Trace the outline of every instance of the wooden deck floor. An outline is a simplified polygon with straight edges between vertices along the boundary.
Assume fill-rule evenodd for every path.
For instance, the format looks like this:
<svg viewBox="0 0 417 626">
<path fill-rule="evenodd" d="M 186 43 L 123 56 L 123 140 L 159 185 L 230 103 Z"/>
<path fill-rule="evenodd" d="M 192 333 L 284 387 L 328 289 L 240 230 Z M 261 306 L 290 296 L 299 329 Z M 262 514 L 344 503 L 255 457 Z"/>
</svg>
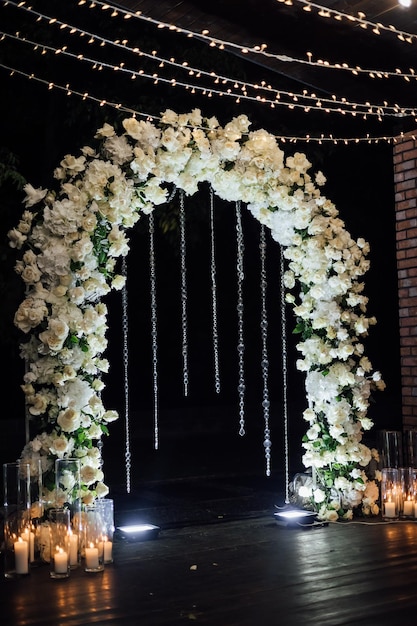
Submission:
<svg viewBox="0 0 417 626">
<path fill-rule="evenodd" d="M 87 574 L 81 569 L 74 571 L 67 581 L 49 580 L 49 566 L 40 566 L 24 579 L 16 581 L 1 579 L 1 626 L 77 626 L 91 624 L 119 626 L 174 626 L 186 624 L 202 624 L 220 626 L 335 626 L 343 625 L 390 626 L 414 626 L 417 622 L 417 522 L 382 523 L 338 523 L 318 528 L 298 528 L 279 526 L 272 514 L 250 519 L 161 530 L 158 539 L 137 543 L 115 542 L 115 562 L 98 574 Z"/>
</svg>

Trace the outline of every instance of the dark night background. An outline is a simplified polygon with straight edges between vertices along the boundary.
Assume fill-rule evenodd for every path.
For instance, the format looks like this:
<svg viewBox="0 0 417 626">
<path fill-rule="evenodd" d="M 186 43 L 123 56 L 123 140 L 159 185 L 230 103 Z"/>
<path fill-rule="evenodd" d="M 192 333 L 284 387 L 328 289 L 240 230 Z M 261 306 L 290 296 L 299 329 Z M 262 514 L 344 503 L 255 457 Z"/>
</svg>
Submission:
<svg viewBox="0 0 417 626">
<path fill-rule="evenodd" d="M 211 323 L 209 239 L 209 191 L 203 188 L 198 197 L 186 198 L 189 372 L 189 397 L 183 398 L 182 385 L 178 228 L 162 233 L 168 217 L 159 210 L 156 215 L 156 246 L 158 330 L 159 450 L 153 450 L 153 392 L 150 325 L 149 240 L 146 216 L 131 235 L 131 251 L 128 259 L 130 420 L 133 480 L 138 481 L 231 472 L 264 472 L 261 360 L 261 342 L 259 330 L 260 296 L 259 225 L 244 209 L 245 267 L 244 299 L 245 303 L 246 437 L 239 437 L 239 408 L 237 388 L 236 241 L 233 207 L 216 199 L 215 219 L 221 394 L 214 392 Z M 0 338 L 3 361 L 1 418 L 9 430 L 2 438 L 2 462 L 13 460 L 23 446 L 24 404 L 20 386 L 24 368 L 18 354 L 19 334 L 13 325 L 13 316 L 24 292 L 12 269 L 17 257 L 8 247 L 6 232 L 18 222 L 23 200 L 20 177 L 35 186 L 53 187 L 53 171 L 63 156 L 91 143 L 95 132 L 105 121 L 117 124 L 124 115 L 112 109 L 47 87 L 0 69 L 0 174 L 0 293 L 1 301 Z M 366 353 L 387 383 L 386 391 L 377 395 L 369 413 L 375 424 L 371 444 L 378 430 L 402 428 L 399 368 L 399 344 L 392 147 L 387 141 L 376 144 L 286 144 L 285 153 L 306 152 L 315 170 L 322 170 L 328 180 L 323 193 L 333 201 L 353 238 L 364 237 L 370 244 L 371 269 L 365 277 L 368 312 L 379 320 L 366 341 Z M 90 71 L 80 72 L 77 62 L 59 61 L 49 55 L 46 65 L 39 55 L 19 43 L 0 42 L 0 61 L 55 76 L 57 82 L 86 81 L 92 94 L 106 90 L 106 100 L 120 101 L 138 110 L 156 114 L 168 108 L 181 112 L 200 107 L 204 116 L 216 115 L 222 125 L 238 113 L 247 113 L 254 129 L 262 127 L 272 133 L 295 134 L 327 128 L 341 129 L 324 115 L 265 109 L 256 104 L 236 106 L 231 100 L 191 96 L 185 92 L 137 81 L 134 88 L 125 77 L 96 76 Z M 124 482 L 124 400 L 122 313 L 120 292 L 109 296 L 109 358 L 111 366 L 103 396 L 107 407 L 119 410 L 122 418 L 110 426 L 110 437 L 104 441 L 106 481 L 115 484 Z M 282 472 L 284 467 L 279 272 L 279 249 L 268 236 L 268 332 L 270 417 L 273 471 Z M 305 428 L 301 415 L 306 405 L 302 374 L 296 371 L 292 311 L 287 316 L 290 458 L 292 471 L 301 471 L 301 438 Z M 250 78 L 254 71 L 238 59 L 222 56 L 223 71 Z M 217 52 L 208 53 L 196 42 L 187 52 L 195 63 L 215 64 Z M 24 18 L 0 6 L 2 27 L 10 31 Z M 135 36 L 154 46 L 155 30 L 144 26 Z M 361 133 L 361 125 L 344 121 L 343 133 Z M 178 195 L 168 209 L 175 226 L 178 218 Z M 158 34 L 161 46 L 169 49 L 177 43 Z M 106 27 L 95 21 L 94 28 Z M 49 28 L 44 36 L 53 38 Z M 51 3 L 39 3 L 46 9 Z"/>
</svg>

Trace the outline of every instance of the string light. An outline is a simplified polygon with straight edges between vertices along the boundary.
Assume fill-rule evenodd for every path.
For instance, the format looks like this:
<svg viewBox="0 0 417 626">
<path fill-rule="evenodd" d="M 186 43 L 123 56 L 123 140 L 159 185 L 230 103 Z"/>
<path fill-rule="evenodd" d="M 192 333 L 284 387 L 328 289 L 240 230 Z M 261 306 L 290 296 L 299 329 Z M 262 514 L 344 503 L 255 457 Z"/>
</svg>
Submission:
<svg viewBox="0 0 417 626">
<path fill-rule="evenodd" d="M 221 51 L 230 48 L 238 49 L 242 54 L 246 55 L 250 53 L 257 54 L 286 63 L 307 64 L 319 68 L 350 72 L 353 76 L 366 75 L 372 78 L 402 78 L 406 80 L 417 79 L 417 71 L 409 67 L 409 72 L 398 69 L 394 71 L 385 69 L 365 68 L 350 66 L 347 62 L 333 63 L 327 60 L 321 60 L 313 61 L 311 52 L 307 52 L 308 60 L 283 54 L 275 54 L 267 51 L 267 45 L 263 43 L 250 47 L 243 48 L 233 42 L 210 37 L 207 30 L 200 33 L 192 31 L 145 16 L 141 12 L 131 13 L 124 9 L 112 13 L 110 17 L 117 17 L 120 13 L 145 20 L 153 24 L 160 29 L 167 28 L 172 31 L 205 41 L 212 47 L 217 46 Z M 6 4 L 10 5 L 36 15 L 41 19 L 54 20 L 48 23 L 59 23 L 61 29 L 68 26 L 62 22 L 34 10 L 24 2 L 17 4 L 7 0 Z M 96 34 L 89 33 L 77 28 L 72 28 L 71 33 L 77 32 L 82 36 L 88 35 L 92 38 L 91 43 L 96 39 L 102 41 L 101 45 L 109 44 L 117 46 L 120 42 L 105 39 Z M 397 31 L 404 41 L 413 36 L 417 39 L 417 35 Z M 129 48 L 125 39 L 122 47 L 131 51 L 135 51 L 143 55 L 147 54 L 135 48 Z M 334 11 L 340 20 L 343 15 L 351 22 L 355 17 Z M 312 6 L 320 7 L 309 2 L 304 8 L 308 6 L 310 11 Z M 379 26 L 367 21 L 377 30 Z M 79 6 L 87 3 L 84 1 L 79 1 Z M 99 1 L 93 6 L 100 5 Z M 394 27 L 387 29 L 391 32 Z M 276 0 L 280 3 L 285 0 Z"/>
<path fill-rule="evenodd" d="M 327 113 L 337 113 L 344 114 L 349 113 L 354 116 L 360 113 L 365 120 L 367 115 L 374 116 L 381 122 L 383 117 L 397 116 L 405 117 L 417 115 L 415 110 L 407 107 L 380 105 L 372 105 L 368 102 L 364 103 L 357 103 L 344 100 L 337 100 L 335 96 L 331 99 L 310 95 L 305 91 L 301 94 L 296 94 L 292 92 L 272 90 L 276 95 L 275 100 L 257 95 L 253 96 L 246 94 L 237 94 L 231 90 L 225 91 L 218 89 L 210 88 L 208 97 L 215 95 L 237 98 L 262 104 L 285 106 L 291 110 L 298 108 L 307 113 L 313 110 L 322 110 Z M 181 81 L 175 78 L 167 78 L 160 76 L 156 73 L 149 74 L 142 70 L 138 71 L 124 67 L 124 64 L 115 65 L 99 61 L 84 55 L 77 55 L 63 49 L 58 50 L 51 46 L 43 45 L 43 52 L 48 51 L 57 52 L 81 62 L 89 63 L 92 69 L 109 69 L 115 71 L 119 71 L 145 79 L 152 80 L 154 84 L 162 83 L 184 88 L 194 93 L 198 91 L 205 96 L 206 87 Z M 34 50 L 38 49 L 38 44 L 30 40 L 5 33 L 1 33 L 7 37 L 34 46 Z M 282 101 L 281 97 L 292 99 L 292 102 Z M 245 84 L 254 88 L 258 86 Z"/>
<path fill-rule="evenodd" d="M 268 86 L 269 89 L 279 98 L 281 94 L 294 99 L 294 103 L 280 102 L 259 96 L 254 98 L 241 93 L 235 102 L 240 102 L 240 98 L 256 100 L 256 102 L 269 104 L 273 109 L 276 104 L 281 104 L 290 109 L 298 108 L 302 107 L 306 113 L 313 109 L 320 109 L 328 112 L 336 112 L 346 114 L 346 110 L 329 106 L 323 108 L 322 105 L 329 102 L 335 103 L 335 96 L 332 97 L 332 101 L 323 99 L 315 100 L 315 105 L 311 106 L 304 104 L 297 103 L 298 97 L 307 98 L 315 98 L 315 95 L 311 96 L 303 92 L 303 94 L 294 94 L 286 92 L 280 92 Z M 196 90 L 203 90 L 203 94 L 210 98 L 215 94 L 220 96 L 225 95 L 236 97 L 234 93 L 211 89 L 209 91 L 205 88 L 174 80 L 169 81 L 160 77 L 153 75 L 152 77 L 157 84 L 158 80 L 169 82 L 174 86 L 178 84 L 188 89 L 194 94 Z M 386 109 L 387 103 L 380 107 L 378 111 L 374 111 L 371 106 L 378 107 L 379 105 L 371 105 L 367 103 L 370 108 L 366 111 L 359 111 L 365 120 L 367 115 L 375 115 L 379 116 L 384 114 L 387 110 L 391 110 L 393 115 L 400 117 L 408 114 L 415 115 L 414 110 L 401 108 L 398 104 L 390 109 Z M 49 19 L 49 24 L 58 24 L 60 28 L 71 28 L 70 33 L 73 34 L 77 32 L 81 35 L 89 35 L 89 43 L 93 43 L 97 40 L 101 41 L 100 46 L 105 42 L 115 45 L 118 42 L 112 42 L 104 39 L 75 27 L 70 27 L 66 24 L 60 22 L 55 18 L 51 18 L 35 12 L 39 18 Z M 323 136 L 319 138 L 312 138 L 308 136 L 304 137 L 281 137 L 280 140 L 293 142 L 296 141 L 320 141 L 332 141 L 335 143 L 341 142 L 346 143 L 346 142 L 356 141 L 357 138 L 340 139 L 336 139 L 332 137 L 324 138 Z M 232 80 L 226 77 L 217 76 L 213 71 L 210 75 L 215 76 L 218 83 L 220 78 L 223 81 L 229 81 L 233 82 L 234 86 L 238 83 L 242 88 L 246 88 L 250 87 L 259 89 L 259 85 L 253 85 Z M 356 109 L 353 111 L 348 111 L 354 116 L 356 116 L 358 107 L 365 106 L 349 102 L 344 98 L 340 104 Z M 371 138 L 359 138 L 360 141 L 376 142 L 381 141 L 394 141 L 394 137 L 387 137 Z M 107 105 L 119 108 L 123 106 L 119 103 L 108 103 L 104 100 L 92 97 L 91 99 L 98 101 L 101 106 Z M 199 76 L 210 74 L 195 68 L 187 68 L 192 72 Z M 173 63 L 173 60 L 168 60 L 159 58 L 160 63 Z M 109 65 L 108 67 L 117 71 L 122 68 L 119 66 Z M 91 98 L 86 91 L 81 96 L 85 99 Z M 142 70 L 137 75 L 150 78 L 150 75 L 146 76 Z M 62 49 L 53 49 L 57 53 L 68 52 Z M 124 39 L 122 46 L 125 50 L 128 42 Z M 50 90 L 55 86 L 54 83 L 47 83 Z M 19 8 L 23 8 L 26 2 L 20 2 Z M 42 54 L 46 53 L 45 47 L 42 47 Z M 86 59 L 90 62 L 99 63 L 98 61 Z M 102 69 L 104 64 L 100 64 L 97 68 Z M 264 51 L 264 44 L 258 48 Z M 82 56 L 77 60 L 85 60 Z M 183 67 L 182 65 L 176 64 L 176 67 Z M 32 73 L 29 78 L 34 78 Z M 135 73 L 131 78 L 136 78 Z M 266 89 L 262 84 L 261 89 Z M 67 92 L 69 95 L 70 91 L 68 88 Z M 5 3 L 17 6 L 12 3 Z M 124 67 L 122 71 L 127 71 Z M 132 52 L 137 50 L 130 49 Z M 176 27 L 171 30 L 177 30 Z M 142 55 L 141 51 L 137 52 Z M 396 76 L 399 72 L 397 69 Z M 130 111 L 132 109 L 124 109 Z M 324 67 L 327 64 L 323 63 Z M 17 71 L 12 69 L 12 72 Z M 167 26 L 162 24 L 160 26 Z M 32 9 L 28 9 L 32 12 Z M 311 55 L 310 60 L 311 63 Z"/>
<path fill-rule="evenodd" d="M 396 35 L 399 40 L 405 43 L 412 43 L 417 41 L 417 34 L 410 33 L 398 29 L 391 24 L 387 25 L 379 22 L 375 23 L 367 19 L 365 13 L 359 11 L 356 16 L 333 9 L 322 6 L 309 0 L 291 0 L 291 5 L 295 2 L 302 4 L 305 11 L 310 12 L 314 9 L 320 17 L 330 18 L 331 16 L 339 21 L 345 20 L 356 26 L 359 24 L 361 28 L 376 35 L 381 35 L 381 32 L 388 32 Z M 278 0 L 276 2 L 288 4 L 286 0 Z"/>
<path fill-rule="evenodd" d="M 274 89 L 268 85 L 268 92 L 276 97 L 273 101 L 270 97 L 252 96 L 246 93 L 237 94 L 232 90 L 210 89 L 209 98 L 214 94 L 221 96 L 225 95 L 231 97 L 258 102 L 264 104 L 286 106 L 291 109 L 302 108 L 306 112 L 322 109 L 326 112 L 339 113 L 344 114 L 349 111 L 352 115 L 358 114 L 375 116 L 380 122 L 383 116 L 414 116 L 417 112 L 412 108 L 404 107 L 397 104 L 393 106 L 376 104 L 351 102 L 345 99 L 337 100 L 335 95 L 330 98 L 317 98 L 314 94 L 310 95 L 304 90 L 302 94 L 298 94 Z M 101 69 L 105 67 L 114 71 L 122 71 L 132 76 L 139 76 L 143 78 L 152 79 L 156 85 L 160 81 L 164 83 L 191 89 L 193 94 L 197 91 L 205 92 L 205 87 L 174 79 L 167 79 L 160 76 L 156 73 L 148 74 L 142 70 L 138 71 L 126 68 L 123 63 L 117 65 L 102 62 L 84 55 L 71 53 L 64 47 L 58 49 L 47 45 L 38 43 L 23 37 L 18 33 L 14 35 L 2 32 L 2 40 L 9 38 L 32 45 L 36 51 L 42 46 L 42 55 L 48 50 L 80 61 L 89 63 L 93 69 Z M 219 76 L 213 72 L 207 72 L 179 64 L 172 60 L 163 59 L 153 54 L 140 53 L 150 59 L 172 65 L 187 72 L 193 76 L 197 73 L 201 76 L 211 77 L 216 84 L 232 82 L 230 78 Z M 242 92 L 250 88 L 256 90 L 265 90 L 265 83 L 259 85 L 234 81 L 234 85 L 240 85 Z M 285 102 L 280 100 L 281 96 L 292 99 L 292 103 Z M 126 50 L 137 53 L 137 49 L 128 48 L 121 46 Z M 298 102 L 298 98 L 302 98 L 303 102 Z M 107 42 L 113 45 L 119 45 L 112 42 Z M 348 110 L 352 108 L 356 110 L 353 112 Z M 309 102 L 310 106 L 306 107 Z"/>
<path fill-rule="evenodd" d="M 323 134 L 319 137 L 315 137 L 308 134 L 303 136 L 285 135 L 273 135 L 277 141 L 293 143 L 316 143 L 321 144 L 330 142 L 334 144 L 348 145 L 353 143 L 357 144 L 361 143 L 376 144 L 384 142 L 395 144 L 405 136 L 404 131 L 396 135 L 392 136 L 388 135 L 372 137 L 368 134 L 364 137 L 334 137 L 331 135 L 327 136 Z M 64 92 L 69 96 L 74 95 L 80 97 L 84 100 L 89 100 L 100 105 L 104 105 L 129 114 L 135 117 L 140 117 L 148 121 L 162 120 L 161 116 L 156 115 L 139 111 L 126 106 L 120 103 L 104 100 L 87 93 L 82 93 L 71 88 L 68 83 L 64 86 L 54 82 L 53 88 Z M 0 68 L 9 72 L 10 77 L 17 75 L 47 86 L 48 88 L 51 83 L 39 77 L 32 73 L 30 74 L 4 64 L 0 62 Z M 407 137 L 417 140 L 417 135 L 407 133 Z"/>
<path fill-rule="evenodd" d="M 364 29 L 370 28 L 371 32 L 380 35 L 381 31 L 393 33 L 402 41 L 409 43 L 417 39 L 417 35 L 400 30 L 391 25 L 387 26 L 381 23 L 375 23 L 366 19 L 366 16 L 362 11 L 356 16 L 322 6 L 308 0 L 294 0 L 302 4 L 311 12 L 313 7 L 321 17 L 328 18 L 332 16 L 339 21 L 344 19 L 348 22 L 355 24 L 359 24 Z M 212 46 L 225 45 L 239 48 L 242 53 L 252 52 L 259 54 L 266 54 L 266 44 L 262 44 L 251 47 L 244 48 L 231 42 L 215 38 L 209 36 L 209 31 L 205 30 L 200 33 L 196 33 L 185 28 L 163 22 L 149 16 L 145 16 L 141 11 L 133 12 L 126 9 L 119 8 L 120 12 L 126 15 L 155 24 L 160 28 L 168 28 L 179 33 L 187 34 L 189 36 L 207 39 Z M 292 5 L 293 0 L 278 0 L 276 1 L 288 5 Z M 90 8 L 94 8 L 96 5 L 103 6 L 103 2 L 98 1 L 90 4 Z M 86 4 L 83 0 L 78 4 Z"/>
<path fill-rule="evenodd" d="M 277 54 L 271 53 L 267 51 L 267 45 L 264 43 L 256 45 L 252 47 L 242 47 L 230 41 L 209 37 L 209 31 L 204 31 L 200 33 L 192 31 L 173 25 L 169 25 L 153 18 L 145 16 L 140 12 L 130 15 L 154 24 L 159 28 L 163 28 L 167 27 L 179 33 L 185 34 L 189 37 L 193 37 L 209 41 L 210 46 L 217 46 L 221 49 L 231 48 L 240 49 L 240 52 L 245 55 L 249 53 L 260 54 L 268 58 L 275 59 L 284 62 L 293 62 L 303 64 L 308 63 L 321 68 L 326 67 L 330 69 L 349 71 L 356 75 L 360 73 L 369 75 L 374 74 L 386 78 L 392 77 L 415 78 L 415 71 L 410 68 L 410 73 L 404 72 L 397 70 L 394 72 L 387 70 L 366 69 L 358 67 L 353 68 L 346 63 L 331 63 L 327 61 L 315 61 L 291 57 L 287 55 Z M 385 27 L 381 24 L 375 24 L 364 19 L 366 15 L 359 13 L 359 18 L 354 18 L 354 16 L 336 11 L 327 10 L 319 5 L 302 0 L 297 0 L 304 3 L 304 9 L 310 11 L 313 6 L 320 10 L 322 16 L 328 17 L 332 14 L 336 19 L 341 20 L 344 16 L 349 22 L 356 21 L 363 27 L 368 25 L 372 27 L 372 32 L 376 32 L 381 33 L 379 29 L 391 32 L 395 32 L 400 40 L 411 43 L 411 38 L 417 40 L 417 36 L 406 32 L 397 30 L 394 26 Z M 276 0 L 288 4 L 293 4 L 287 0 Z"/>
</svg>

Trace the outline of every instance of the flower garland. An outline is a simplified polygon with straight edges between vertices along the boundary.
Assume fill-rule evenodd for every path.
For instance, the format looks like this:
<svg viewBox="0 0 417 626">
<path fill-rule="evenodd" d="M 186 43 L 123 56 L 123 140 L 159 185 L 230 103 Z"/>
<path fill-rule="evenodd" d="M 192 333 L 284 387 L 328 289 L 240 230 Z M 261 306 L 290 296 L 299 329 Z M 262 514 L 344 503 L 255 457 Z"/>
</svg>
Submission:
<svg viewBox="0 0 417 626">
<path fill-rule="evenodd" d="M 99 442 L 118 413 L 104 408 L 100 395 L 103 388 L 101 376 L 110 366 L 103 356 L 106 348 L 107 310 L 101 299 L 112 289 L 122 289 L 125 279 L 117 273 L 117 259 L 129 254 L 128 230 L 144 215 L 166 201 L 172 184 L 190 195 L 196 193 L 200 182 L 207 181 L 219 197 L 228 201 L 241 200 L 283 248 L 288 267 L 284 277 L 287 302 L 293 306 L 299 335 L 297 368 L 306 373 L 306 395 L 308 407 L 303 413 L 309 427 L 303 439 L 303 464 L 314 472 L 310 501 L 323 519 L 349 518 L 371 490 L 364 470 L 371 458 L 371 452 L 361 441 L 363 432 L 373 426 L 367 415 L 371 390 L 385 388 L 379 372 L 373 372 L 361 341 L 376 320 L 366 316 L 367 301 L 360 280 L 370 266 L 366 258 L 370 246 L 362 239 L 353 241 L 333 204 L 318 191 L 326 179 L 320 171 L 312 178 L 308 172 L 311 166 L 304 153 L 286 157 L 273 136 L 264 130 L 249 131 L 250 120 L 243 114 L 221 127 L 215 117 L 207 119 L 196 109 L 185 115 L 166 110 L 158 125 L 132 117 L 123 120 L 120 134 L 108 123 L 96 132 L 99 148 L 84 147 L 78 157 L 66 155 L 53 175 L 61 185 L 58 193 L 26 185 L 25 210 L 17 227 L 9 232 L 10 245 L 24 252 L 15 267 L 26 285 L 26 296 L 16 312 L 14 323 L 29 338 L 20 347 L 27 366 L 23 387 L 29 415 L 37 424 L 38 432 L 23 450 L 21 458 L 35 466 L 40 458 L 44 475 L 49 476 L 56 458 L 80 457 L 84 503 L 106 494 Z"/>
</svg>

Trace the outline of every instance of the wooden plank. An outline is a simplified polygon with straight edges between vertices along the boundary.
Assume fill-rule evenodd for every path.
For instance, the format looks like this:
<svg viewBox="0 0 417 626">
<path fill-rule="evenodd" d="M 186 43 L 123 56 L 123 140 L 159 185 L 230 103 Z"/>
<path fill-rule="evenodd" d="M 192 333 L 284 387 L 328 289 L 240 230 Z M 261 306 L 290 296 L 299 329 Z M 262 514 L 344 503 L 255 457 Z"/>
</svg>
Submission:
<svg viewBox="0 0 417 626">
<path fill-rule="evenodd" d="M 336 626 L 344 624 L 390 625 L 399 623 L 414 626 L 417 612 L 417 526 L 413 521 L 394 524 L 338 524 L 308 530 L 278 526 L 273 518 L 261 519 L 162 531 L 158 539 L 148 542 L 115 544 L 115 562 L 99 574 L 88 574 L 79 568 L 66 582 L 50 580 L 48 565 L 34 569 L 28 578 L 17 581 L 0 580 L 2 625 L 9 626 L 100 624 L 162 626 L 173 626 L 191 621 L 222 626 L 293 626 Z"/>
</svg>

